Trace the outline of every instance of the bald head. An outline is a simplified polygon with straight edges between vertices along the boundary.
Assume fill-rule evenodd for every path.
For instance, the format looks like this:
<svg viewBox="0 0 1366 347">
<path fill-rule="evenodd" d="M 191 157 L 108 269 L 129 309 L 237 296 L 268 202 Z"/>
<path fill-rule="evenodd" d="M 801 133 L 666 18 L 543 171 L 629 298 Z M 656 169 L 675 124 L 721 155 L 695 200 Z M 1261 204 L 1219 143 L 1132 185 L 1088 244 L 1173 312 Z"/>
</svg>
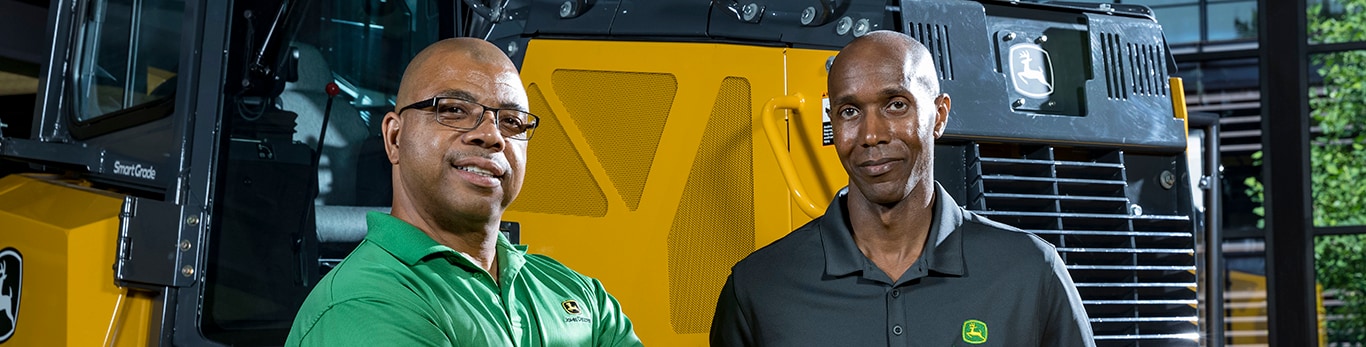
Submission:
<svg viewBox="0 0 1366 347">
<path fill-rule="evenodd" d="M 915 91 L 917 95 L 928 96 L 939 94 L 939 84 L 928 49 L 919 42 L 909 36 L 899 32 L 882 30 L 870 33 L 853 40 L 840 51 L 831 66 L 830 73 L 832 78 L 839 75 L 866 73 L 873 70 L 867 69 L 871 65 L 899 65 L 902 69 L 902 75 L 920 89 Z"/>
<path fill-rule="evenodd" d="M 413 94 L 427 82 L 426 78 L 433 70 L 446 69 L 483 69 L 516 73 L 516 67 L 501 50 L 488 41 L 466 37 L 444 39 L 430 45 L 414 56 L 406 68 L 402 78 L 397 97 L 399 106 L 405 105 L 425 96 Z"/>
</svg>

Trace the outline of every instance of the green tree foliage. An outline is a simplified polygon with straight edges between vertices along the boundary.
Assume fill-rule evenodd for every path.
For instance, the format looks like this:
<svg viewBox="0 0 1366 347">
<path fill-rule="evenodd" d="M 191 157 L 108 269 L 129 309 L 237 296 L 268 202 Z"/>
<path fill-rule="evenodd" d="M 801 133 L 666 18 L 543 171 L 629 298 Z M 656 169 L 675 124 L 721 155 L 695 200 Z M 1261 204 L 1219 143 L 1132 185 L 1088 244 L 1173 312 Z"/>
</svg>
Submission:
<svg viewBox="0 0 1366 347">
<path fill-rule="evenodd" d="M 1366 224 L 1366 175 L 1366 130 L 1366 51 L 1346 51 L 1314 56 L 1313 62 L 1323 80 L 1324 95 L 1309 99 L 1313 118 L 1322 131 L 1311 147 L 1314 224 L 1318 226 L 1357 225 Z M 1344 318 L 1328 322 L 1329 341 L 1366 343 L 1366 268 L 1366 235 L 1318 236 L 1315 245 L 1317 281 L 1327 290 L 1337 290 L 1345 305 L 1329 315 L 1343 314 Z M 1341 0 L 1341 11 L 1331 11 L 1321 2 L 1310 7 L 1308 20 L 1311 42 L 1334 43 L 1366 40 L 1366 0 Z"/>
<path fill-rule="evenodd" d="M 1313 165 L 1313 173 L 1310 177 L 1314 192 L 1314 225 L 1366 225 L 1366 169 L 1366 118 L 1366 51 L 1347 51 L 1314 56 L 1313 62 L 1324 81 L 1324 95 L 1310 98 L 1311 115 L 1323 132 L 1310 147 L 1310 160 Z M 1344 306 L 1328 314 L 1344 314 L 1345 319 L 1328 321 L 1329 341 L 1366 343 L 1366 243 L 1366 235 L 1320 236 L 1314 244 L 1314 268 L 1320 284 L 1327 290 L 1338 290 Z M 1366 0 L 1343 0 L 1338 11 L 1330 11 L 1321 3 L 1311 5 L 1309 12 L 1310 40 L 1314 42 L 1339 42 L 1366 41 Z"/>
<path fill-rule="evenodd" d="M 1313 139 L 1310 147 L 1313 206 L 1313 223 L 1317 226 L 1366 225 L 1366 161 L 1366 104 L 1366 51 L 1347 51 L 1312 56 L 1311 61 L 1322 81 L 1322 94 L 1310 92 L 1311 117 L 1322 133 Z M 1344 304 L 1340 308 L 1331 310 L 1328 315 L 1344 317 L 1328 321 L 1329 341 L 1362 343 L 1366 341 L 1366 280 L 1366 235 L 1347 235 L 1319 236 L 1315 242 L 1316 272 L 1318 283 L 1327 291 L 1335 291 Z M 1310 41 L 1314 43 L 1330 43 L 1366 41 L 1366 0 L 1337 0 L 1338 7 L 1330 7 L 1321 2 L 1311 5 L 1308 14 Z M 1255 177 L 1245 180 L 1247 192 L 1259 204 L 1262 200 L 1263 186 Z M 1263 210 L 1258 208 L 1254 212 L 1263 216 Z M 1259 151 L 1253 158 L 1259 160 L 1261 156 Z"/>
</svg>

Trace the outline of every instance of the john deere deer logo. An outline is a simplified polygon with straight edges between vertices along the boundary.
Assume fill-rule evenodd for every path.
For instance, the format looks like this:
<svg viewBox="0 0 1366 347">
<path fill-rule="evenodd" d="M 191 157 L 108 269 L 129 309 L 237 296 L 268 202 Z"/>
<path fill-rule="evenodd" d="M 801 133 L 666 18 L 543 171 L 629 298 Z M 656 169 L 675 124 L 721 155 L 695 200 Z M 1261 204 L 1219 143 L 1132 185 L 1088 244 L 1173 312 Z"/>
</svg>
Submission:
<svg viewBox="0 0 1366 347">
<path fill-rule="evenodd" d="M 22 283 L 22 257 L 16 249 L 7 248 L 0 251 L 0 316 L 6 319 L 4 324 L 0 324 L 0 343 L 7 341 L 14 333 L 17 326 L 18 308 Z"/>
<path fill-rule="evenodd" d="M 561 303 L 566 312 L 570 314 L 577 314 L 581 313 L 581 309 L 578 304 L 576 300 L 567 300 Z"/>
<path fill-rule="evenodd" d="M 1048 53 L 1041 46 L 1034 44 L 1018 44 L 1011 46 L 1009 52 L 1009 63 L 1013 81 L 1012 85 L 1017 93 L 1032 98 L 1048 98 L 1053 92 L 1053 78 L 1051 62 Z"/>
<path fill-rule="evenodd" d="M 964 342 L 971 344 L 981 344 L 986 342 L 988 338 L 988 333 L 987 326 L 984 322 L 973 319 L 963 322 L 962 333 L 962 338 Z"/>
</svg>

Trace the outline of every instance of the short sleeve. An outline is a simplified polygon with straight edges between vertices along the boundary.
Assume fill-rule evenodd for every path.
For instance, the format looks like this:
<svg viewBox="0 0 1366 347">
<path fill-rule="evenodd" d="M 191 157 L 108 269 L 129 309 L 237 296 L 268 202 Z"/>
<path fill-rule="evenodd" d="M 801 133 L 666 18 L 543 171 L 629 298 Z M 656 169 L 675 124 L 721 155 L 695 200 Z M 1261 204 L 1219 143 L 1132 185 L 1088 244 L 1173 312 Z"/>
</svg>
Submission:
<svg viewBox="0 0 1366 347">
<path fill-rule="evenodd" d="M 601 282 L 596 279 L 590 279 L 596 301 L 600 307 L 592 312 L 597 312 L 594 342 L 596 346 L 606 347 L 611 346 L 642 346 L 641 342 L 634 332 L 632 324 L 627 316 L 623 312 L 619 303 L 614 297 L 607 292 Z"/>
<path fill-rule="evenodd" d="M 318 314 L 310 324 L 297 325 L 291 332 L 285 346 L 452 346 L 455 344 L 437 326 L 431 318 L 415 309 L 398 304 L 375 300 L 353 299 L 334 304 Z"/>
<path fill-rule="evenodd" d="M 1043 320 L 1044 329 L 1040 346 L 1083 346 L 1094 347 L 1095 343 L 1088 316 L 1075 285 L 1072 280 L 1061 258 L 1053 251 L 1050 272 L 1045 274 L 1042 306 L 1041 309 L 1047 313 L 1047 319 Z"/>
<path fill-rule="evenodd" d="M 712 323 L 710 333 L 710 346 L 750 346 L 754 345 L 751 331 L 743 309 L 736 294 L 734 283 L 734 275 L 728 277 L 721 291 Z"/>
</svg>

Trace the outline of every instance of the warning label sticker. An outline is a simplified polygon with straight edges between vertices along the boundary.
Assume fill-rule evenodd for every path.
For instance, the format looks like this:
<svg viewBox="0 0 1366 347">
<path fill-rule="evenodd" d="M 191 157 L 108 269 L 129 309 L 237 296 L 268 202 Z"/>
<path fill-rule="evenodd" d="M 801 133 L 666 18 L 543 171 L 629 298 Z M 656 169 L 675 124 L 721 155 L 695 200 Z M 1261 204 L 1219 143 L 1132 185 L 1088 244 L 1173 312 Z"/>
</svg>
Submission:
<svg viewBox="0 0 1366 347">
<path fill-rule="evenodd" d="M 827 93 L 822 93 L 822 142 L 823 146 L 833 145 L 834 140 L 833 129 L 830 114 L 830 101 Z"/>
</svg>

